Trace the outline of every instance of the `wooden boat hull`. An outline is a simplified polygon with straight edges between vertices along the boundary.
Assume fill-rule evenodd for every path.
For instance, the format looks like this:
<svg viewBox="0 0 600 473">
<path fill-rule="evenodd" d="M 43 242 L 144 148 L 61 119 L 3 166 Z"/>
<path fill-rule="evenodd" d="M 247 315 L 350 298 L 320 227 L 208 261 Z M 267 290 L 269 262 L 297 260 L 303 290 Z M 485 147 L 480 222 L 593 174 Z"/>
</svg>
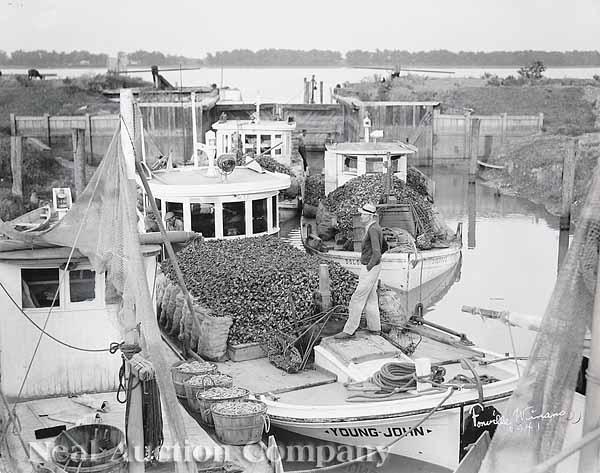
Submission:
<svg viewBox="0 0 600 473">
<path fill-rule="evenodd" d="M 46 205 L 33 210 L 12 220 L 8 223 L 14 230 L 25 233 L 44 230 L 50 226 L 52 214 L 50 206 Z"/>
<path fill-rule="evenodd" d="M 381 282 L 397 290 L 408 292 L 430 281 L 452 269 L 459 261 L 461 257 L 461 244 L 453 243 L 449 248 L 435 249 L 423 251 L 417 254 L 399 253 L 385 253 L 382 258 L 382 270 L 380 276 Z M 360 272 L 361 267 L 360 258 L 360 252 L 331 250 L 326 252 L 319 252 L 305 245 L 309 252 L 330 261 L 334 261 L 356 274 Z"/>
<path fill-rule="evenodd" d="M 276 414 L 277 410 L 273 405 L 268 408 L 271 425 L 299 434 L 325 441 L 356 447 L 364 447 L 441 466 L 451 469 L 458 467 L 459 460 L 461 421 L 474 404 L 467 403 L 436 413 L 419 427 L 411 431 L 410 429 L 424 417 L 424 413 L 413 415 L 403 412 L 391 415 L 379 414 L 370 418 L 361 416 L 352 420 L 342 420 L 324 419 L 320 422 L 307 422 Z M 494 407 L 502 411 L 508 399 L 509 392 L 506 396 L 493 402 Z M 354 413 L 362 412 L 362 405 L 355 405 Z M 402 411 L 401 404 L 397 403 L 398 410 Z M 396 440 L 405 434 L 403 438 Z"/>
</svg>

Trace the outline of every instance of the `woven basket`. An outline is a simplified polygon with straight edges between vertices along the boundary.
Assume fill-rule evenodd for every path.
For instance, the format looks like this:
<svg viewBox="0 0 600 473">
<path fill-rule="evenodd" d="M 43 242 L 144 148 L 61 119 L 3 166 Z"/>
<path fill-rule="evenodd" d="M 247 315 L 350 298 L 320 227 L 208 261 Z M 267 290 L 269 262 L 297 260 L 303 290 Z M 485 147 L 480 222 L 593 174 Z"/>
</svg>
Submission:
<svg viewBox="0 0 600 473">
<path fill-rule="evenodd" d="M 211 408 L 212 405 L 227 401 L 239 401 L 248 399 L 250 392 L 244 388 L 237 388 L 244 391 L 244 394 L 214 399 L 214 398 L 207 399 L 202 397 L 204 393 L 210 392 L 210 388 L 206 391 L 200 391 L 196 393 L 197 404 L 198 406 L 202 421 L 208 426 L 214 426 Z"/>
<path fill-rule="evenodd" d="M 191 377 L 183 383 L 185 389 L 187 402 L 191 410 L 198 413 L 201 413 L 201 404 L 198 398 L 198 393 L 214 387 L 226 387 L 228 388 L 233 386 L 233 377 L 217 372 L 216 373 Z M 202 384 L 200 385 L 191 382 L 202 379 Z"/>
<path fill-rule="evenodd" d="M 264 430 L 269 432 L 270 426 L 269 416 L 266 413 L 267 407 L 262 401 L 246 400 L 239 404 L 253 403 L 261 406 L 260 412 L 248 414 L 227 414 L 218 412 L 220 404 L 213 405 L 211 410 L 214 421 L 215 432 L 219 440 L 225 444 L 234 445 L 246 445 L 260 442 Z"/>
<path fill-rule="evenodd" d="M 181 398 L 186 398 L 186 394 L 184 384 L 184 382 L 194 376 L 215 373 L 217 372 L 217 368 L 215 364 L 209 363 L 210 367 L 204 370 L 191 372 L 183 372 L 176 369 L 181 365 L 189 362 L 184 360 L 175 363 L 171 368 L 171 373 L 177 396 Z"/>
</svg>

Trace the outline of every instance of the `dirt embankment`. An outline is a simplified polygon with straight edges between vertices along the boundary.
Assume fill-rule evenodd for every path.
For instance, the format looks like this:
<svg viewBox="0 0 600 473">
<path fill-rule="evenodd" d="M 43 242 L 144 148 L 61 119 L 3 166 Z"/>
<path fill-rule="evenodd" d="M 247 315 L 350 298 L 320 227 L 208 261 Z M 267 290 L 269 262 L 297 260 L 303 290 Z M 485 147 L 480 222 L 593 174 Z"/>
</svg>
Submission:
<svg viewBox="0 0 600 473">
<path fill-rule="evenodd" d="M 382 83 L 366 81 L 356 84 L 347 84 L 345 90 L 355 94 L 364 100 L 440 100 L 442 111 L 449 113 L 461 113 L 470 108 L 475 114 L 494 115 L 506 112 L 511 115 L 529 115 L 544 114 L 544 128 L 542 134 L 513 141 L 489 160 L 493 164 L 506 166 L 504 170 L 484 170 L 480 176 L 503 192 L 524 197 L 543 205 L 551 212 L 556 214 L 560 211 L 563 159 L 571 140 L 577 138 L 579 143 L 575 179 L 574 214 L 575 219 L 585 199 L 592 175 L 600 154 L 600 82 L 595 80 L 564 79 L 560 80 L 543 80 L 536 83 L 506 86 L 490 85 L 487 79 L 423 78 L 409 76 Z"/>
<path fill-rule="evenodd" d="M 10 191 L 11 183 L 10 160 L 10 114 L 39 116 L 47 113 L 51 115 L 80 115 L 118 112 L 118 103 L 111 102 L 100 93 L 104 89 L 150 85 L 135 78 L 131 79 L 118 76 L 99 75 L 95 76 L 85 76 L 75 79 L 53 80 L 28 80 L 26 76 L 12 75 L 2 75 L 0 79 L 0 218 L 7 219 L 17 216 L 27 209 L 30 193 L 35 190 L 40 198 L 49 198 L 48 188 L 59 186 L 72 186 L 72 171 L 61 164 L 59 157 L 70 159 L 72 155 L 71 146 L 67 139 L 61 146 L 60 141 L 53 145 L 51 151 L 40 151 L 25 141 L 23 145 L 23 169 L 24 203 L 12 197 Z"/>
</svg>

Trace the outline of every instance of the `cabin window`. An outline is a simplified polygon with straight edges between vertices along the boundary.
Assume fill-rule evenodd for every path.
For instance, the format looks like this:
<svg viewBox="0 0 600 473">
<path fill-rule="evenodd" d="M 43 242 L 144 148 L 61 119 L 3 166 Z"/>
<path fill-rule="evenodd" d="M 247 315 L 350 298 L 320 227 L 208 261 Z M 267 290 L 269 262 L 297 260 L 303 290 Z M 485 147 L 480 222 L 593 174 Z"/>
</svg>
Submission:
<svg viewBox="0 0 600 473">
<path fill-rule="evenodd" d="M 265 197 L 264 199 L 252 200 L 252 230 L 254 234 L 258 233 L 267 232 L 267 200 Z"/>
<path fill-rule="evenodd" d="M 257 135 L 245 135 L 244 138 L 244 152 L 252 151 L 256 152 L 257 150 L 256 144 L 257 142 Z"/>
<path fill-rule="evenodd" d="M 246 231 L 245 220 L 245 202 L 235 202 L 223 203 L 223 234 L 225 237 L 230 236 L 245 235 Z"/>
<path fill-rule="evenodd" d="M 41 269 L 21 269 L 22 291 L 22 308 L 40 308 L 51 307 L 54 298 L 59 286 L 59 268 Z M 54 307 L 60 307 L 60 290 L 54 303 Z"/>
<path fill-rule="evenodd" d="M 190 203 L 191 225 L 191 230 L 195 232 L 200 232 L 203 236 L 208 238 L 215 237 L 215 205 L 212 203 Z"/>
<path fill-rule="evenodd" d="M 95 291 L 95 272 L 87 269 L 80 270 L 69 270 L 69 284 L 70 302 L 74 303 L 79 302 L 94 301 L 96 296 Z"/>
<path fill-rule="evenodd" d="M 357 172 L 357 160 L 358 162 L 357 156 L 345 156 L 344 161 L 344 172 L 347 173 L 356 174 Z"/>
<path fill-rule="evenodd" d="M 366 158 L 366 173 L 380 173 L 384 172 L 383 162 L 382 158 L 378 157 L 370 157 Z"/>
<path fill-rule="evenodd" d="M 281 134 L 276 134 L 275 136 L 274 134 L 274 139 L 273 146 L 277 146 L 276 148 L 272 150 L 273 154 L 278 156 L 282 155 L 283 149 L 283 144 L 279 144 L 283 142 Z"/>
<path fill-rule="evenodd" d="M 272 198 L 272 223 L 273 227 L 278 227 L 278 198 L 275 194 Z"/>
<path fill-rule="evenodd" d="M 392 172 L 394 172 L 395 173 L 400 171 L 400 161 L 399 156 L 395 156 L 397 157 L 392 157 L 391 162 L 391 166 Z"/>
<path fill-rule="evenodd" d="M 162 209 L 162 203 L 161 199 L 155 198 L 155 202 L 158 210 L 161 211 Z"/>
<path fill-rule="evenodd" d="M 271 135 L 261 135 L 260 146 L 260 154 L 265 153 L 270 149 L 272 145 L 271 140 Z"/>
</svg>

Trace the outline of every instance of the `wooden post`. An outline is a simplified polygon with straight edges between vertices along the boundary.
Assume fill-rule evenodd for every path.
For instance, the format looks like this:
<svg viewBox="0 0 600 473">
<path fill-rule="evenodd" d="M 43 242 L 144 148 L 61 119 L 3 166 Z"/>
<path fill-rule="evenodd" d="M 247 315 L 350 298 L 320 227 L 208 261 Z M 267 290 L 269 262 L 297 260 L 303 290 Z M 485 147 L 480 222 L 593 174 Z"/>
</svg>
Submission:
<svg viewBox="0 0 600 473">
<path fill-rule="evenodd" d="M 542 112 L 539 113 L 538 122 L 538 131 L 542 132 L 543 127 L 544 113 Z"/>
<path fill-rule="evenodd" d="M 474 249 L 476 246 L 476 186 L 475 182 L 470 182 L 468 185 L 468 193 L 467 197 L 468 213 L 468 249 Z"/>
<path fill-rule="evenodd" d="M 324 311 L 331 309 L 331 300 L 330 283 L 328 267 L 327 263 L 321 263 L 319 266 L 319 293 L 321 297 L 321 310 Z"/>
<path fill-rule="evenodd" d="M 320 103 L 322 104 L 324 103 L 323 100 L 324 99 L 323 94 L 323 81 L 320 81 Z"/>
<path fill-rule="evenodd" d="M 47 141 L 48 146 L 50 147 L 52 146 L 51 141 L 51 130 L 50 119 L 50 115 L 46 113 L 44 116 L 46 121 Z"/>
<path fill-rule="evenodd" d="M 86 131 L 88 139 L 89 158 L 88 163 L 88 164 L 93 165 L 94 163 L 93 148 L 93 144 L 92 123 L 91 116 L 90 114 L 86 114 Z"/>
<path fill-rule="evenodd" d="M 85 157 L 85 130 L 74 128 L 72 131 L 73 155 L 75 192 L 76 196 L 78 199 L 84 189 L 86 184 L 85 165 L 86 164 Z"/>
<path fill-rule="evenodd" d="M 14 113 L 10 113 L 10 126 L 11 136 L 16 136 L 17 134 L 17 124 L 16 117 Z"/>
<path fill-rule="evenodd" d="M 142 388 L 141 383 L 130 369 L 129 383 L 134 387 L 131 395 L 128 426 L 127 431 L 129 463 L 129 473 L 144 473 L 145 469 L 144 461 L 137 461 L 136 452 L 143 452 L 144 441 L 143 424 Z M 120 94 L 121 104 L 121 143 L 129 181 L 134 183 L 135 175 L 135 123 L 133 107 L 133 94 L 131 89 L 122 89 Z M 125 342 L 129 344 L 139 344 L 139 335 L 137 330 L 129 330 L 125 336 Z M 126 326 L 133 327 L 137 325 L 135 310 L 127 314 Z M 143 268 L 143 263 L 139 255 L 129 255 L 135 258 L 135 262 Z M 123 209 L 128 212 L 135 223 L 135 209 Z M 131 184 L 133 189 L 135 184 Z"/>
<path fill-rule="evenodd" d="M 22 150 L 22 136 L 11 136 L 11 158 L 12 188 L 12 195 L 18 197 L 23 198 L 22 177 L 22 167 L 23 163 Z"/>
<path fill-rule="evenodd" d="M 303 103 L 307 104 L 308 102 L 309 104 L 309 96 L 310 98 L 309 91 L 309 86 L 306 77 L 302 80 L 304 80 L 304 92 Z"/>
<path fill-rule="evenodd" d="M 504 147 L 506 143 L 507 127 L 507 122 L 508 114 L 506 113 L 502 113 L 501 116 L 501 128 L 500 147 Z"/>
<path fill-rule="evenodd" d="M 480 119 L 476 118 L 471 120 L 471 129 L 470 152 L 469 179 L 469 181 L 474 183 L 476 178 L 477 172 L 477 163 L 479 147 L 480 125 Z"/>
<path fill-rule="evenodd" d="M 467 160 L 471 154 L 470 150 L 471 140 L 470 142 L 471 128 L 471 116 L 469 111 L 466 115 L 465 113 L 464 122 L 463 135 L 464 141 L 464 156 Z"/>
<path fill-rule="evenodd" d="M 192 120 L 192 142 L 193 140 L 192 157 L 194 166 L 198 167 L 197 139 L 197 131 L 196 124 L 197 126 L 196 111 L 196 107 L 195 92 L 192 91 L 190 95 L 191 106 Z"/>
<path fill-rule="evenodd" d="M 562 201 L 561 212 L 559 220 L 559 226 L 560 230 L 559 237 L 558 266 L 558 272 L 560 272 L 564 258 L 568 250 L 569 244 L 570 219 L 571 215 L 571 206 L 573 201 L 575 172 L 578 143 L 576 139 L 570 143 L 563 161 L 562 184 Z"/>
</svg>

